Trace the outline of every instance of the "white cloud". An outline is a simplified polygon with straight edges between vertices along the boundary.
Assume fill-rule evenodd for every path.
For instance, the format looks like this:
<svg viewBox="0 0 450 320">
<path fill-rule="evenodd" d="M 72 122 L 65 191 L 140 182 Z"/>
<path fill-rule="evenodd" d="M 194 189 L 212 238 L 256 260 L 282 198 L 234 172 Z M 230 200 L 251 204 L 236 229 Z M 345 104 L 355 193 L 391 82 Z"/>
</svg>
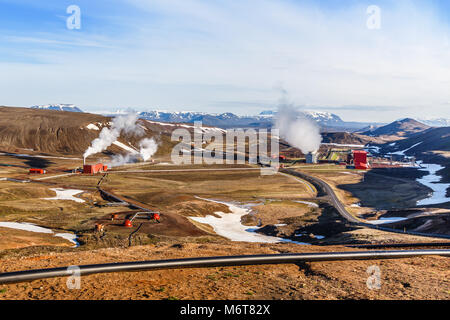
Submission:
<svg viewBox="0 0 450 320">
<path fill-rule="evenodd" d="M 338 113 L 347 119 L 384 121 L 404 115 L 415 116 L 427 111 L 446 116 L 442 101 L 450 100 L 450 51 L 445 41 L 448 31 L 439 21 L 431 7 L 415 6 L 403 1 L 382 9 L 382 30 L 370 30 L 366 28 L 366 7 L 359 5 L 332 11 L 320 8 L 313 4 L 305 5 L 284 1 L 253 0 L 220 2 L 188 0 L 129 0 L 129 4 L 138 7 L 148 19 L 123 16 L 121 23 L 133 26 L 133 32 L 124 36 L 104 39 L 79 33 L 79 46 L 96 46 L 95 50 L 38 50 L 31 53 L 46 63 L 41 65 L 0 63 L 0 70 L 10 76 L 0 80 L 0 85 L 8 89 L 1 103 L 26 105 L 44 103 L 50 100 L 65 101 L 83 106 L 108 107 L 116 106 L 182 108 L 216 111 L 207 108 L 223 101 L 261 102 L 265 104 L 276 103 L 280 92 L 275 88 L 280 83 L 287 89 L 293 102 L 298 105 L 339 106 L 354 105 L 375 106 L 395 106 L 391 112 L 370 113 L 370 119 L 349 109 Z M 64 41 L 58 37 L 47 41 Z M 240 113 L 252 113 L 242 109 Z"/>
</svg>

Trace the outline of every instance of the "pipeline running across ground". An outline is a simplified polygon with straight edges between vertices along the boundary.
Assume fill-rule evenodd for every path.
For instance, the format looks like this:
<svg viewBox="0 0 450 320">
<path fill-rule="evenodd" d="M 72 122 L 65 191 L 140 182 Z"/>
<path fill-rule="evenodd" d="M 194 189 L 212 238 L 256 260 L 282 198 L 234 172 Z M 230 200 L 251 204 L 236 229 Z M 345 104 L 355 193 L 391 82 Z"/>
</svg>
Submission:
<svg viewBox="0 0 450 320">
<path fill-rule="evenodd" d="M 78 266 L 79 276 L 98 273 L 142 271 L 168 269 L 224 267 L 224 266 L 262 265 L 275 264 L 292 264 L 307 262 L 340 261 L 347 260 L 401 259 L 422 256 L 445 256 L 450 257 L 450 249 L 433 250 L 408 250 L 374 251 L 333 252 L 311 253 L 292 253 L 286 254 L 252 255 L 207 257 L 190 258 L 144 261 L 126 262 Z M 69 267 L 64 267 L 0 273 L 0 284 L 13 283 L 56 277 L 72 276 L 74 272 L 73 266 Z"/>
</svg>

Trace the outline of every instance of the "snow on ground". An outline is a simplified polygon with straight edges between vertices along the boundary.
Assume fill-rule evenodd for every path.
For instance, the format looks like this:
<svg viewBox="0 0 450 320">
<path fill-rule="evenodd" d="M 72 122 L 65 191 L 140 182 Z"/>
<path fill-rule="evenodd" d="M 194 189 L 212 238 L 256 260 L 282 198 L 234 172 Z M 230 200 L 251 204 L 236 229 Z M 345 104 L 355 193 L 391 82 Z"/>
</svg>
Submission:
<svg viewBox="0 0 450 320">
<path fill-rule="evenodd" d="M 444 168 L 443 166 L 436 164 L 421 164 L 421 168 L 418 170 L 424 171 L 428 171 L 429 174 L 417 180 L 420 183 L 432 189 L 433 193 L 428 198 L 418 201 L 416 205 L 426 205 L 444 203 L 450 201 L 450 198 L 446 198 L 446 191 L 450 186 L 450 184 L 442 183 L 438 183 L 441 179 L 440 175 L 436 175 L 436 172 Z"/>
<path fill-rule="evenodd" d="M 365 145 L 351 144 L 346 144 L 330 143 L 322 143 L 322 145 L 339 146 L 346 147 L 361 148 L 365 147 Z"/>
<path fill-rule="evenodd" d="M 381 218 L 377 220 L 373 221 L 368 220 L 364 221 L 370 224 L 377 225 L 383 224 L 392 223 L 406 220 L 409 218 L 401 217 L 388 217 L 386 218 Z"/>
<path fill-rule="evenodd" d="M 365 149 L 365 151 L 371 152 L 380 153 L 380 150 L 381 148 L 377 146 L 367 146 Z"/>
<path fill-rule="evenodd" d="M 75 234 L 65 233 L 60 233 L 54 234 L 54 232 L 50 229 L 45 228 L 29 223 L 7 222 L 0 222 L 0 227 L 2 227 L 6 228 L 26 231 L 38 233 L 52 234 L 56 237 L 60 237 L 65 239 L 71 242 L 76 246 L 80 245 L 79 244 L 76 240 L 77 238 Z"/>
<path fill-rule="evenodd" d="M 319 208 L 319 205 L 317 203 L 305 201 L 297 200 L 293 200 L 293 202 L 305 204 L 309 206 L 310 207 Z"/>
<path fill-rule="evenodd" d="M 133 154 L 138 154 L 140 153 L 136 150 L 118 141 L 114 141 L 116 142 L 113 142 L 113 144 Z"/>
<path fill-rule="evenodd" d="M 49 190 L 52 190 L 56 192 L 56 196 L 51 198 L 42 198 L 45 200 L 70 200 L 81 203 L 86 201 L 82 199 L 73 196 L 81 193 L 85 191 L 81 190 L 71 189 L 55 188 L 52 188 Z"/>
<path fill-rule="evenodd" d="M 85 127 L 88 129 L 93 130 L 97 130 L 97 131 L 101 129 L 96 125 L 91 123 L 92 124 L 89 124 Z"/>
<path fill-rule="evenodd" d="M 197 197 L 198 199 L 223 204 L 227 206 L 232 213 L 214 212 L 220 218 L 210 215 L 203 217 L 188 217 L 197 222 L 207 224 L 213 227 L 215 233 L 233 241 L 253 242 L 270 243 L 289 242 L 304 245 L 308 245 L 307 243 L 297 242 L 291 240 L 269 236 L 257 233 L 258 227 L 250 228 L 241 224 L 241 217 L 251 212 L 251 209 L 229 203 Z"/>
<path fill-rule="evenodd" d="M 404 150 L 391 153 L 388 154 L 398 155 L 405 156 L 405 152 L 411 149 L 412 149 L 417 146 L 421 144 L 423 142 L 418 142 L 420 143 L 415 144 L 412 146 Z"/>
<path fill-rule="evenodd" d="M 0 227 L 15 229 L 20 230 L 33 232 L 40 233 L 53 233 L 53 231 L 49 229 L 37 226 L 33 224 L 27 223 L 7 222 L 0 222 Z"/>
<path fill-rule="evenodd" d="M 77 239 L 77 236 L 75 234 L 67 233 L 57 233 L 53 235 L 56 237 L 60 237 L 65 239 L 73 243 L 77 248 L 79 245 L 79 244 L 76 239 Z"/>
</svg>

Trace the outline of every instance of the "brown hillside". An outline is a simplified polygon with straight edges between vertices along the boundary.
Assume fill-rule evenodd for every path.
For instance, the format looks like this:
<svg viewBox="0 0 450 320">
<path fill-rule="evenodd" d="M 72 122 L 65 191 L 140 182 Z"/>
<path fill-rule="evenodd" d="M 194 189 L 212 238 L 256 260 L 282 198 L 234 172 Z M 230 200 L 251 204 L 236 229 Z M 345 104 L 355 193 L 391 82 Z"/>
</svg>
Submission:
<svg viewBox="0 0 450 320">
<path fill-rule="evenodd" d="M 23 149 L 27 149 L 27 153 L 37 153 L 81 156 L 90 144 L 93 139 L 97 138 L 102 128 L 108 125 L 112 118 L 96 114 L 22 108 L 0 106 L 0 152 L 24 152 Z M 121 137 L 119 140 L 125 144 L 137 147 L 138 143 L 143 137 L 154 137 L 161 144 L 157 154 L 169 153 L 171 144 L 170 137 L 172 130 L 176 129 L 177 125 L 169 126 L 139 120 L 141 125 L 145 130 L 145 134 L 142 138 L 130 135 Z M 107 149 L 115 153 L 125 151 L 114 145 Z M 96 125 L 100 130 L 94 130 L 86 127 L 90 124 Z"/>
<path fill-rule="evenodd" d="M 364 132 L 363 134 L 370 136 L 389 136 L 408 137 L 419 132 L 423 132 L 431 128 L 431 127 L 424 124 L 413 119 L 409 118 L 406 118 L 401 120 L 395 121 L 385 126 L 380 127 L 375 130 L 371 131 Z"/>
<path fill-rule="evenodd" d="M 61 111 L 44 110 L 10 107 L 0 107 L 0 148 L 4 151 L 12 151 L 16 148 L 32 149 L 36 152 L 79 155 L 89 146 L 91 141 L 98 136 L 99 131 L 87 129 L 86 126 L 93 123 L 99 126 L 107 124 L 111 119 L 103 116 L 86 113 L 77 113 Z"/>
</svg>

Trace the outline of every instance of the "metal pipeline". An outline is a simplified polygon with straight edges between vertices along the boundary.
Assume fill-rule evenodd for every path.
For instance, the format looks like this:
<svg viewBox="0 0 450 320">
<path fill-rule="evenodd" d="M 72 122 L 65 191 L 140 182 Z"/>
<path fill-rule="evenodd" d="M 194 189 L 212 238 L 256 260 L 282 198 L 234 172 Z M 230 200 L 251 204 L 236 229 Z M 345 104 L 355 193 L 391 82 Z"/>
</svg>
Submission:
<svg viewBox="0 0 450 320">
<path fill-rule="evenodd" d="M 79 275 L 85 275 L 97 273 L 122 272 L 166 269 L 185 268 L 197 268 L 231 266 L 256 265 L 275 264 L 285 264 L 307 262 L 357 260 L 390 259 L 407 258 L 421 256 L 439 255 L 442 256 L 450 256 L 450 249 L 434 250 L 408 250 L 386 251 L 333 252 L 315 253 L 297 253 L 265 255 L 254 255 L 211 257 L 188 258 L 164 260 L 144 261 L 86 265 L 78 266 L 80 271 Z M 73 269 L 66 267 L 60 267 L 58 268 L 42 269 L 4 273 L 0 273 L 0 284 L 28 281 L 47 278 L 69 276 L 73 275 Z"/>
</svg>

